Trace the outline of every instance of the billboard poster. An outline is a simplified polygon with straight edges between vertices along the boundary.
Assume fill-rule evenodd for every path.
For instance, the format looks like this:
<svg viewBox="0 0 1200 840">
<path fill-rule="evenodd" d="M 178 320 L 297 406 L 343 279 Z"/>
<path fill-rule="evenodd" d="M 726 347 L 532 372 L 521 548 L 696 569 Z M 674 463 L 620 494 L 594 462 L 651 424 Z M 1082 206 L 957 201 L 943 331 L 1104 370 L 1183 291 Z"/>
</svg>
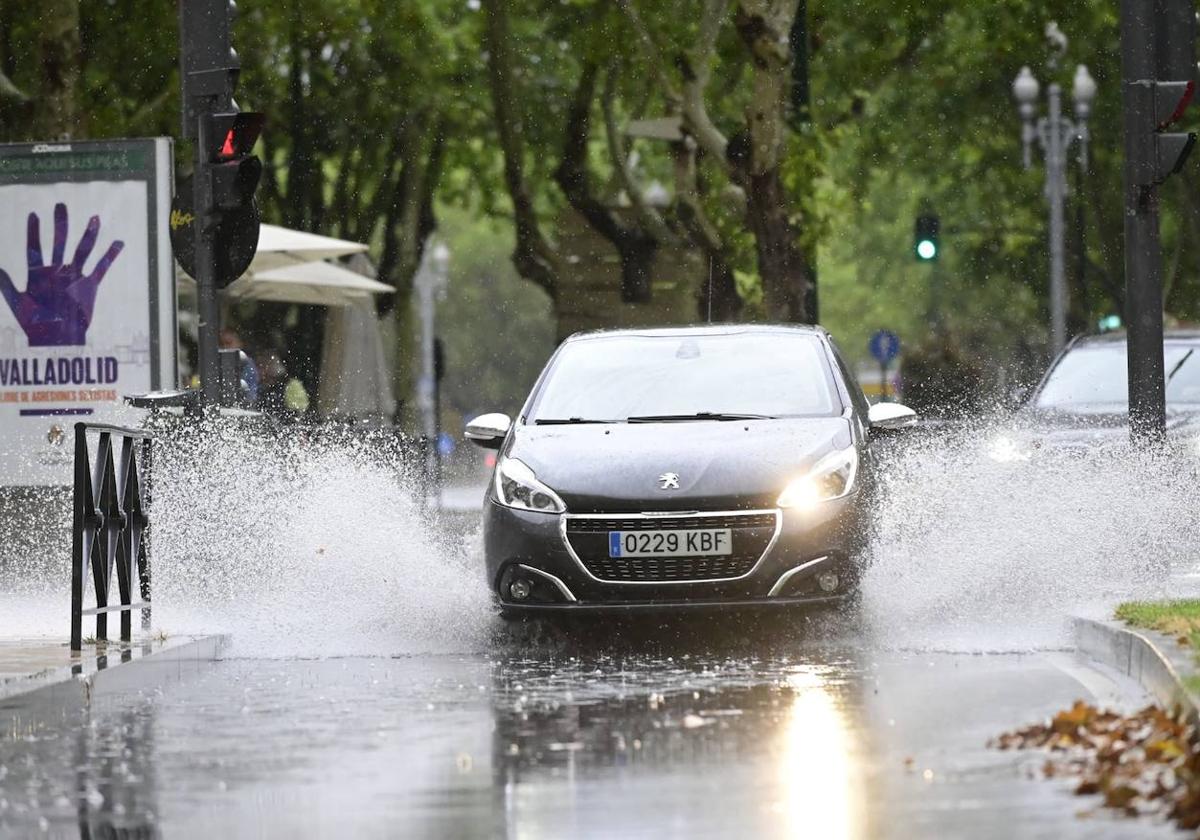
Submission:
<svg viewBox="0 0 1200 840">
<path fill-rule="evenodd" d="M 137 413 L 123 405 L 122 396 L 175 386 L 177 333 L 173 267 L 168 235 L 172 157 L 169 139 L 153 139 L 40 144 L 0 145 L 0 486 L 70 484 L 73 422 L 80 421 L 137 423 Z"/>
</svg>

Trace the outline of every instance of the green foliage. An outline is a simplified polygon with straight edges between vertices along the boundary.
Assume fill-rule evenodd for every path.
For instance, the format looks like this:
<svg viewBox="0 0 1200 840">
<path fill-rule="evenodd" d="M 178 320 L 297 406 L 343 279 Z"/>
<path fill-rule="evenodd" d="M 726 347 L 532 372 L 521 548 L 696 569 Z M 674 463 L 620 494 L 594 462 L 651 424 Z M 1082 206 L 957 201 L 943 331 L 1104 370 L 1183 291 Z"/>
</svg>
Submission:
<svg viewBox="0 0 1200 840">
<path fill-rule="evenodd" d="M 826 172 L 813 193 L 832 221 L 821 237 L 821 290 L 823 319 L 857 357 L 864 358 L 866 336 L 881 325 L 896 329 L 908 345 L 923 343 L 933 306 L 933 268 L 911 258 L 912 223 L 924 205 L 934 209 L 942 220 L 941 284 L 936 303 L 951 334 L 968 353 L 988 360 L 1037 358 L 1048 339 L 1046 219 L 1040 155 L 1030 173 L 1021 168 L 1020 124 L 1011 95 L 1010 83 L 1022 65 L 1029 63 L 1044 87 L 1054 79 L 1064 87 L 1065 110 L 1070 111 L 1070 85 L 1076 63 L 1086 64 L 1100 86 L 1091 121 L 1091 166 L 1083 188 L 1069 199 L 1086 206 L 1087 280 L 1081 280 L 1075 259 L 1074 204 L 1068 204 L 1068 246 L 1073 324 L 1082 329 L 1102 313 L 1120 309 L 1123 295 L 1118 34 L 1115 4 L 1093 0 L 1048 12 L 1043 4 L 1018 0 L 939 7 L 900 7 L 888 0 L 835 3 L 813 3 L 815 114 L 828 155 Z M 1057 72 L 1047 70 L 1043 28 L 1053 18 L 1072 40 Z M 1170 211 L 1163 229 L 1168 255 L 1177 243 Z M 1179 287 L 1180 302 L 1189 296 Z"/>
<path fill-rule="evenodd" d="M 1200 665 L 1200 599 L 1179 599 L 1162 601 L 1136 601 L 1119 604 L 1115 611 L 1115 618 L 1131 626 L 1167 634 L 1192 647 L 1196 660 Z M 1200 673 L 1185 676 L 1185 682 L 1190 691 L 1200 692 Z"/>
<path fill-rule="evenodd" d="M 1133 626 L 1151 629 L 1161 629 L 1164 622 L 1179 620 L 1189 622 L 1200 628 L 1200 599 L 1182 599 L 1165 601 L 1135 601 L 1122 603 L 1115 609 L 1115 617 Z"/>
<path fill-rule="evenodd" d="M 443 412 L 447 427 L 453 429 L 459 420 L 494 410 L 515 415 L 554 346 L 556 333 L 550 301 L 540 289 L 520 279 L 508 258 L 512 240 L 511 226 L 465 209 L 447 207 L 442 210 L 439 235 L 451 247 L 450 280 L 446 295 L 437 312 L 446 355 L 446 377 L 443 383 Z"/>
<path fill-rule="evenodd" d="M 1075 64 L 1087 64 L 1100 89 L 1091 120 L 1091 164 L 1082 183 L 1072 174 L 1068 213 L 1071 322 L 1079 330 L 1123 306 L 1120 104 L 1117 5 L 1107 0 L 1083 0 L 1050 10 L 1034 0 L 947 4 L 898 3 L 893 0 L 809 0 L 811 121 L 791 124 L 781 176 L 803 245 L 816 251 L 822 319 L 855 359 L 865 359 L 868 333 L 882 326 L 898 331 L 908 348 L 927 344 L 935 313 L 960 353 L 993 366 L 1039 359 L 1048 341 L 1046 219 L 1040 153 L 1028 173 L 1021 166 L 1020 126 L 1009 85 L 1021 66 L 1028 63 L 1043 85 L 1059 81 L 1067 107 Z M 369 241 L 389 280 L 404 289 L 419 256 L 422 221 L 404 191 L 409 175 L 420 174 L 464 273 L 461 330 L 464 336 L 480 328 L 479 311 L 507 307 L 506 320 L 526 324 L 513 306 L 547 317 L 543 300 L 508 274 L 511 216 L 483 52 L 484 10 L 470 0 L 291 0 L 275 3 L 245 1 L 235 33 L 244 66 L 238 101 L 269 115 L 261 150 L 268 165 L 261 196 L 268 219 Z M 0 140 L 40 139 L 54 92 L 43 66 L 47 44 L 75 28 L 80 46 L 70 133 L 77 138 L 178 134 L 176 6 L 129 0 L 31 2 L 0 0 Z M 566 110 L 586 62 L 613 76 L 614 111 L 619 122 L 662 116 L 676 108 L 619 3 L 596 0 L 509 0 L 515 83 L 532 197 L 541 218 L 552 219 L 566 202 L 551 176 L 561 157 Z M 1200 193 L 1195 161 L 1162 189 L 1167 310 L 1178 319 L 1200 319 Z M 699 156 L 700 202 L 727 251 L 749 319 L 764 312 L 753 238 L 720 161 Z M 714 125 L 728 137 L 744 126 L 754 79 L 747 52 L 733 29 L 733 2 L 713 52 L 706 100 Z M 701 28 L 695 0 L 634 0 L 670 74 L 684 64 Z M 674 163 L 668 143 L 628 138 L 636 180 L 674 184 Z M 936 269 L 911 258 L 912 221 L 927 206 L 942 218 L 942 253 Z M 587 158 L 598 195 L 608 201 L 620 196 L 597 105 Z M 1043 28 L 1053 17 L 1071 40 L 1058 70 L 1047 69 Z M 495 346 L 475 347 L 466 336 L 456 352 L 464 359 L 501 358 Z M 1075 254 L 1075 218 L 1081 206 L 1087 243 L 1082 271 Z M 486 389 L 502 379 L 499 361 L 471 385 Z M 5 80 L 30 101 L 21 103 L 5 92 Z M 507 352 L 520 354 L 534 344 L 516 341 Z"/>
</svg>

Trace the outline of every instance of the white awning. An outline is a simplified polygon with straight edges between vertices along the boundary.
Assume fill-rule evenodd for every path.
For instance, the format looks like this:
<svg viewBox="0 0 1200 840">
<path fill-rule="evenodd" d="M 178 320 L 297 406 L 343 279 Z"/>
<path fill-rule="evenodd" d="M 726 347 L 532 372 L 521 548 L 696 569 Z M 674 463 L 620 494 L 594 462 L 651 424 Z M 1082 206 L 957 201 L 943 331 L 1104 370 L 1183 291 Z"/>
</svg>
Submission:
<svg viewBox="0 0 1200 840">
<path fill-rule="evenodd" d="M 258 247 L 251 265 L 251 271 L 265 271 L 338 257 L 367 250 L 366 244 L 313 234 L 264 223 L 260 228 Z"/>
<path fill-rule="evenodd" d="M 325 262 L 315 261 L 262 271 L 252 270 L 229 286 L 223 294 L 229 299 L 283 302 L 335 306 L 345 306 L 374 294 L 394 293 L 394 288 L 337 265 Z"/>
</svg>

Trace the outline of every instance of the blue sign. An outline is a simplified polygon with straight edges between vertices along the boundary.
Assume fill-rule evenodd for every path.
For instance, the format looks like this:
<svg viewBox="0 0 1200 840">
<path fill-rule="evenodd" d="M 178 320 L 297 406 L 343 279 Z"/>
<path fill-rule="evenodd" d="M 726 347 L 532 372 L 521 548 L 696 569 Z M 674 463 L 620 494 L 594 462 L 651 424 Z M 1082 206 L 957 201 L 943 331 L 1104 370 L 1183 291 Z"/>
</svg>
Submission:
<svg viewBox="0 0 1200 840">
<path fill-rule="evenodd" d="M 870 338 L 868 344 L 870 354 L 882 365 L 886 365 L 898 356 L 900 349 L 900 339 L 896 334 L 888 330 L 878 330 Z"/>
</svg>

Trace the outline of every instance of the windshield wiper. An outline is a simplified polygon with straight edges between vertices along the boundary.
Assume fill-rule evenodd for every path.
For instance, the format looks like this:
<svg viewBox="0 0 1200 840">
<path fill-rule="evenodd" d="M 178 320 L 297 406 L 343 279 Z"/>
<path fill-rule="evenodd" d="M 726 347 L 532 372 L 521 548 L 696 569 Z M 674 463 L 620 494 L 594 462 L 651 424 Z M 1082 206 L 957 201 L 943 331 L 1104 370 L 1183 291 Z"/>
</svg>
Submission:
<svg viewBox="0 0 1200 840">
<path fill-rule="evenodd" d="M 580 424 L 601 424 L 615 422 L 610 420 L 593 419 L 577 417 L 571 417 L 569 418 L 540 418 L 533 421 L 535 425 L 557 425 Z"/>
<path fill-rule="evenodd" d="M 771 419 L 776 419 L 768 415 L 745 413 L 699 412 L 691 414 L 675 414 L 630 416 L 625 419 L 630 423 L 679 422 L 698 420 L 728 421 Z"/>
</svg>

